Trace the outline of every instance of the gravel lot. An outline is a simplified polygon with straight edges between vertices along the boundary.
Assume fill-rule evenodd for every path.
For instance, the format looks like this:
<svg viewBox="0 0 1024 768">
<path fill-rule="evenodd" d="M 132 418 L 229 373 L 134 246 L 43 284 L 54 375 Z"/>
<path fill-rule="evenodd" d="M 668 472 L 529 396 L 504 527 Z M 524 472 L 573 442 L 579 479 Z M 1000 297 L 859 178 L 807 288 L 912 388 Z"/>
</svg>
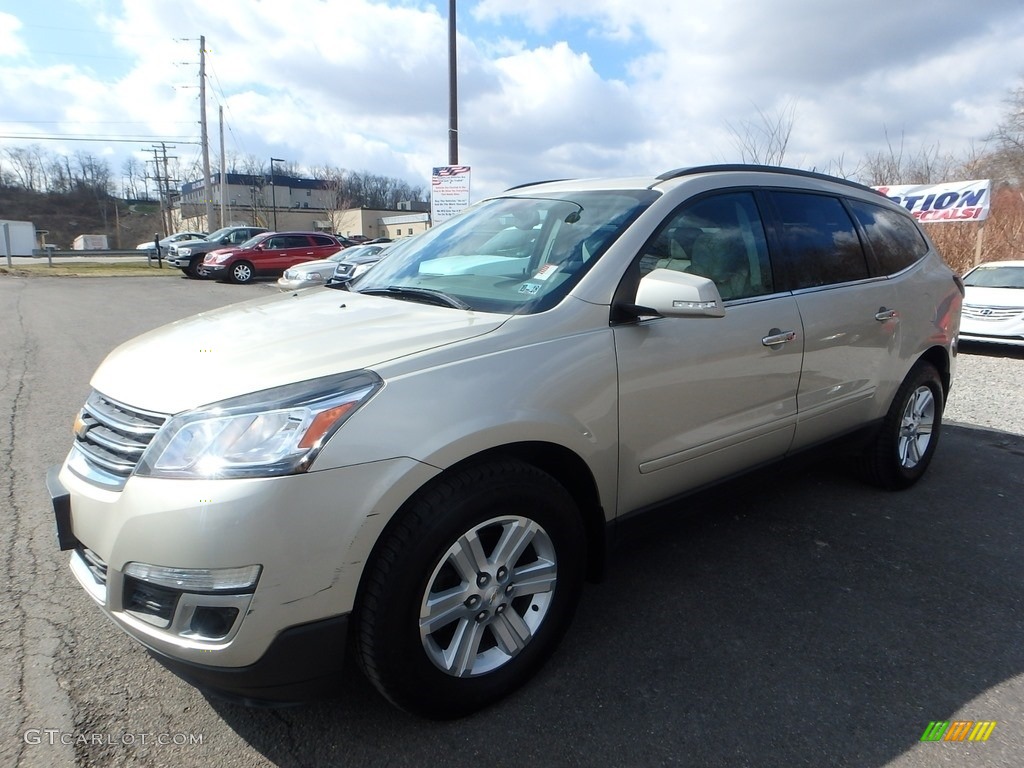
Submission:
<svg viewBox="0 0 1024 768">
<path fill-rule="evenodd" d="M 946 422 L 980 426 L 1024 436 L 1024 348 L 1000 347 L 990 345 L 972 344 L 961 347 L 953 388 L 945 410 Z"/>
</svg>

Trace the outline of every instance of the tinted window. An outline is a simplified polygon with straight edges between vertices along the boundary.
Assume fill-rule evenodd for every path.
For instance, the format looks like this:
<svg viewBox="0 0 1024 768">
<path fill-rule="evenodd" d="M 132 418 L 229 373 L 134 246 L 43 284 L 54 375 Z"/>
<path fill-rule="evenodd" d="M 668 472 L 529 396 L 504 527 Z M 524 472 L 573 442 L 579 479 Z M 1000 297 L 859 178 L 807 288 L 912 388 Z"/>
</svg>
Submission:
<svg viewBox="0 0 1024 768">
<path fill-rule="evenodd" d="M 893 274 L 911 265 L 927 253 L 928 245 L 914 221 L 899 212 L 863 202 L 849 201 L 855 216 L 866 232 L 867 240 L 883 274 Z"/>
<path fill-rule="evenodd" d="M 812 287 L 863 279 L 869 276 L 865 255 L 853 223 L 839 199 L 823 195 L 775 191 L 771 194 L 780 218 L 782 243 L 784 247 L 787 266 L 787 275 L 792 289 Z"/>
<path fill-rule="evenodd" d="M 772 283 L 764 229 L 752 193 L 742 192 L 718 195 L 685 205 L 670 216 L 643 249 L 640 265 L 641 273 L 645 274 L 657 268 L 688 272 L 710 278 L 715 282 L 724 300 L 754 296 L 772 292 Z"/>
<path fill-rule="evenodd" d="M 336 245 L 335 241 L 328 237 L 321 235 L 314 235 L 312 237 L 314 241 L 317 246 L 327 246 Z"/>
</svg>

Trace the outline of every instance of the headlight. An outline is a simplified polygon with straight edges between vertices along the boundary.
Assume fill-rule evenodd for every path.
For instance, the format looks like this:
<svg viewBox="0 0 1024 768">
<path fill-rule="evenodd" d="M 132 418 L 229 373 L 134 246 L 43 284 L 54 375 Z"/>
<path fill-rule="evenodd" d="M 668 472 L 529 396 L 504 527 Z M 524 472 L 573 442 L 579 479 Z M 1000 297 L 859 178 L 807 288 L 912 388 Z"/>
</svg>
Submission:
<svg viewBox="0 0 1024 768">
<path fill-rule="evenodd" d="M 359 264 L 354 267 L 350 277 L 354 278 L 364 273 L 378 262 L 371 262 L 369 263 Z"/>
<path fill-rule="evenodd" d="M 358 371 L 287 385 L 227 400 L 174 416 L 159 431 L 141 459 L 136 474 L 143 476 L 204 479 L 273 476 L 306 471 L 323 445 L 355 410 L 370 398 L 384 384 L 377 375 L 368 371 Z"/>
<path fill-rule="evenodd" d="M 204 263 L 217 264 L 221 263 L 227 260 L 232 255 L 229 253 L 209 253 L 204 258 Z"/>
<path fill-rule="evenodd" d="M 177 255 L 182 256 L 190 256 L 192 252 L 192 249 L 188 247 L 183 247 L 175 249 Z"/>
<path fill-rule="evenodd" d="M 324 277 L 323 274 L 317 271 L 311 271 L 309 272 L 299 272 L 294 276 L 301 281 L 323 281 Z"/>
</svg>

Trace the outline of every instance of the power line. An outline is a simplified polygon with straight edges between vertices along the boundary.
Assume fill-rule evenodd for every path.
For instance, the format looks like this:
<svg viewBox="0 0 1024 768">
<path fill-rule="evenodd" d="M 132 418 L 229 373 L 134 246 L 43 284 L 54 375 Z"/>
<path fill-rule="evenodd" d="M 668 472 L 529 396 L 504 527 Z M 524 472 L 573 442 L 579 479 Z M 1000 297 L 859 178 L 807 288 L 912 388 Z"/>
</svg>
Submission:
<svg viewBox="0 0 1024 768">
<path fill-rule="evenodd" d="M 10 139 L 40 141 L 81 141 L 148 144 L 161 141 L 200 145 L 200 141 L 194 141 L 184 138 L 175 138 L 146 136 L 132 137 L 116 137 L 89 135 L 73 135 L 9 134 L 0 134 L 0 139 Z"/>
</svg>

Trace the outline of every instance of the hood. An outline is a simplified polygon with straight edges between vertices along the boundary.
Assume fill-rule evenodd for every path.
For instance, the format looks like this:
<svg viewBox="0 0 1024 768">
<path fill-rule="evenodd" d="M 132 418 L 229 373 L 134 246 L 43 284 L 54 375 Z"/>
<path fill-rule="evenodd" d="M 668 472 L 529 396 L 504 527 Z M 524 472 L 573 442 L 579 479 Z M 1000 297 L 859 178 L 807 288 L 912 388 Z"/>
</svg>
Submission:
<svg viewBox="0 0 1024 768">
<path fill-rule="evenodd" d="M 297 270 L 306 271 L 313 270 L 318 271 L 322 268 L 327 268 L 333 271 L 337 266 L 339 262 L 329 259 L 321 259 L 321 260 L 302 262 L 293 266 L 288 268 L 287 272 L 292 272 Z"/>
<path fill-rule="evenodd" d="M 965 286 L 964 304 L 975 306 L 1002 307 L 1013 308 L 1024 306 L 1024 289 L 1016 288 L 998 288 L 975 286 Z"/>
<path fill-rule="evenodd" d="M 499 327 L 510 316 L 457 310 L 382 297 L 375 297 L 324 288 L 254 300 L 197 315 L 151 331 L 125 343 L 111 352 L 93 376 L 91 385 L 103 394 L 139 409 L 163 413 L 176 413 L 231 397 L 289 383 L 352 370 L 369 369 L 388 361 L 483 335 Z"/>
</svg>

